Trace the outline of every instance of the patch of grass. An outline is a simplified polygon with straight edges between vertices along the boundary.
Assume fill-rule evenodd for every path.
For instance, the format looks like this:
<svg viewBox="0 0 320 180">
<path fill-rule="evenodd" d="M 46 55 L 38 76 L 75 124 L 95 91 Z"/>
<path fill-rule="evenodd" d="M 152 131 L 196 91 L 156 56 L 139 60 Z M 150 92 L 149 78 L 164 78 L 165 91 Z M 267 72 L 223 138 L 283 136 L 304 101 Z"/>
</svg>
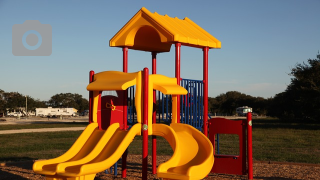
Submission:
<svg viewBox="0 0 320 180">
<path fill-rule="evenodd" d="M 219 134 L 219 154 L 230 155 L 240 155 L 239 142 L 239 136 L 234 134 Z M 218 153 L 218 147 L 216 144 L 215 148 L 217 153 Z"/>
<path fill-rule="evenodd" d="M 254 160 L 269 161 L 290 162 L 311 163 L 320 164 L 320 124 L 314 124 L 284 123 L 275 119 L 253 119 L 253 156 Z M 47 159 L 57 157 L 67 151 L 83 131 L 74 131 L 72 132 L 59 132 L 37 133 L 16 134 L 0 135 L 0 162 L 7 161 L 16 161 L 32 159 Z M 239 154 L 238 136 L 234 135 L 220 135 L 220 153 L 227 154 Z M 157 137 L 157 155 L 172 155 L 173 151 L 167 141 L 161 137 Z M 142 150 L 142 137 L 137 135 L 129 147 L 129 154 L 141 154 Z M 152 145 L 151 136 L 149 138 L 149 154 L 151 154 Z"/>
<path fill-rule="evenodd" d="M 156 137 L 157 147 L 157 155 L 172 155 L 173 153 L 173 151 L 171 147 L 165 138 L 158 136 Z M 142 154 L 142 136 L 136 136 L 134 139 L 134 140 L 130 145 L 128 149 L 129 154 Z M 148 139 L 148 152 L 151 156 L 152 152 L 152 136 L 149 136 Z"/>
<path fill-rule="evenodd" d="M 320 125 L 318 124 L 287 123 L 275 120 L 253 120 L 253 156 L 255 160 L 271 161 L 290 162 L 313 163 L 320 164 Z"/>
<path fill-rule="evenodd" d="M 0 162 L 13 161 L 19 161 L 35 159 L 47 159 L 57 157 L 67 151 L 75 141 L 82 131 L 71 131 L 69 132 L 58 132 L 36 133 L 12 134 L 6 134 L 0 136 Z"/>
<path fill-rule="evenodd" d="M 0 162 L 19 161 L 27 160 L 46 159 L 54 158 L 59 156 L 66 152 L 72 145 L 80 135 L 83 131 L 72 131 L 68 132 L 57 132 L 35 133 L 11 134 L 5 134 L 0 136 Z M 165 139 L 161 137 L 157 137 L 157 155 L 172 155 L 173 151 L 168 143 Z M 134 140 L 129 147 L 129 154 L 142 154 L 142 136 L 136 136 Z M 149 154 L 151 154 L 152 146 L 152 138 L 150 135 L 149 140 Z"/>
<path fill-rule="evenodd" d="M 52 128 L 69 127 L 84 127 L 88 125 L 88 122 L 63 122 L 59 123 L 55 122 L 56 123 L 40 123 L 24 124 L 4 125 L 0 125 L 0 130 L 9 130 L 26 129 L 30 129 L 47 128 Z"/>
</svg>

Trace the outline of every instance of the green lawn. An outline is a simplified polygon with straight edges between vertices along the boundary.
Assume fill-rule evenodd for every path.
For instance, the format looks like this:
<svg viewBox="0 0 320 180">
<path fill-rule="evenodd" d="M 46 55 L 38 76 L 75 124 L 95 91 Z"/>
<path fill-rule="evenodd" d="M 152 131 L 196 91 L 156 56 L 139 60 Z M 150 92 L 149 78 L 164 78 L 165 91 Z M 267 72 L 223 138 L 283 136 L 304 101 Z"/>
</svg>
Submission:
<svg viewBox="0 0 320 180">
<path fill-rule="evenodd" d="M 56 157 L 62 154 L 71 147 L 74 142 L 81 133 L 81 131 L 72 131 L 68 132 L 59 132 L 37 133 L 11 134 L 0 135 L 0 162 L 11 161 L 18 161 L 40 159 L 47 159 Z"/>
<path fill-rule="evenodd" d="M 253 156 L 254 160 L 269 161 L 292 162 L 311 163 L 320 164 L 320 125 L 316 124 L 310 124 L 284 123 L 275 119 L 253 119 Z M 16 134 L 0 135 L 0 162 L 9 161 L 15 161 L 37 159 L 44 159 L 56 157 L 68 150 L 73 143 L 81 133 L 81 131 L 77 131 L 73 132 L 57 132 Z M 239 152 L 238 137 L 235 135 L 220 135 L 220 153 L 225 154 L 238 154 Z M 164 138 L 157 137 L 157 149 L 158 155 L 172 155 L 172 150 Z M 129 147 L 129 154 L 141 154 L 142 144 L 142 137 L 136 137 Z M 151 137 L 149 137 L 149 153 L 151 153 Z M 76 125 L 72 124 L 63 124 L 65 125 L 74 126 Z M 48 123 L 43 126 L 47 127 Z M 30 126 L 28 125 L 20 125 L 23 126 Z"/>
<path fill-rule="evenodd" d="M 254 160 L 267 161 L 291 162 L 310 163 L 320 164 L 320 124 L 309 124 L 288 123 L 282 122 L 276 119 L 254 119 L 253 122 L 252 138 L 253 144 L 253 156 Z M 220 154 L 239 154 L 239 141 L 237 135 L 220 135 Z"/>
</svg>

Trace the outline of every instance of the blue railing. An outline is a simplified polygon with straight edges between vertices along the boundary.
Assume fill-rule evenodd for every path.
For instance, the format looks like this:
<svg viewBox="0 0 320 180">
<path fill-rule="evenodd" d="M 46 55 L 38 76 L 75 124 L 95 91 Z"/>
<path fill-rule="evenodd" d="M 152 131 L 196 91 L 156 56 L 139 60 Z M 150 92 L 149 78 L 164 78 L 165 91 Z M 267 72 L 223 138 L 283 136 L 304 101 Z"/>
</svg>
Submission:
<svg viewBox="0 0 320 180">
<path fill-rule="evenodd" d="M 204 110 L 203 101 L 203 81 L 199 80 L 183 79 L 181 81 L 181 86 L 185 88 L 188 92 L 188 94 L 187 95 L 179 96 L 181 97 L 180 104 L 180 113 L 181 117 L 180 122 L 183 123 L 191 125 L 201 131 L 202 131 L 203 125 L 203 114 Z"/>
<path fill-rule="evenodd" d="M 183 79 L 181 81 L 181 86 L 188 90 L 188 94 L 180 96 L 180 114 L 181 118 L 179 122 L 191 125 L 201 131 L 203 127 L 203 113 L 204 109 L 203 104 L 203 81 L 199 80 Z M 161 91 L 156 91 L 156 95 L 157 121 L 159 123 L 164 123 L 168 124 L 171 123 L 172 115 L 172 95 L 166 95 L 160 92 Z M 135 87 L 133 86 L 128 89 L 128 114 L 127 118 L 128 120 L 128 124 L 132 124 L 136 123 L 136 115 L 134 103 Z"/>
<path fill-rule="evenodd" d="M 129 87 L 127 91 L 128 91 L 128 97 L 127 101 L 128 99 L 127 110 L 127 121 L 128 125 L 132 125 L 136 123 L 137 121 L 136 117 L 135 102 L 135 86 L 130 86 L 132 87 Z"/>
</svg>

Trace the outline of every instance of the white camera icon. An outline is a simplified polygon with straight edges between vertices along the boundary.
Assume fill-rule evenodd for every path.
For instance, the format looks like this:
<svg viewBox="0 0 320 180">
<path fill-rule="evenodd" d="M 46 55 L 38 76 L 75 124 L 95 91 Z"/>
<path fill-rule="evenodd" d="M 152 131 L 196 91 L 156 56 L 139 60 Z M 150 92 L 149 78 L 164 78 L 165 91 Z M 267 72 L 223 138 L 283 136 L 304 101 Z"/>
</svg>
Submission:
<svg viewBox="0 0 320 180">
<path fill-rule="evenodd" d="M 22 24 L 17 24 L 13 25 L 12 30 L 12 51 L 13 55 L 18 56 L 50 56 L 52 52 L 52 28 L 50 24 L 42 24 L 37 20 L 27 20 Z"/>
</svg>

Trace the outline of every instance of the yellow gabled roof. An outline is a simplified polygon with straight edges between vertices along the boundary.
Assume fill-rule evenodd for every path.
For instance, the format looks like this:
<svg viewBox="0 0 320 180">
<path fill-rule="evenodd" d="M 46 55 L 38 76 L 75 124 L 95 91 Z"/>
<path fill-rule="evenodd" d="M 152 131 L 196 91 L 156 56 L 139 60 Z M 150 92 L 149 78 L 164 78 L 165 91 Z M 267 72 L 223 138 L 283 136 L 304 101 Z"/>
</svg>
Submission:
<svg viewBox="0 0 320 180">
<path fill-rule="evenodd" d="M 198 47 L 221 48 L 221 42 L 214 37 L 199 26 L 188 18 L 186 17 L 182 20 L 176 17 L 174 18 L 170 17 L 167 15 L 160 15 L 157 13 L 152 13 L 145 8 L 143 6 L 120 30 L 110 41 L 110 46 L 123 47 L 125 46 L 131 49 L 141 50 L 145 51 L 166 52 L 170 51 L 171 43 L 179 42 L 187 46 Z"/>
</svg>

